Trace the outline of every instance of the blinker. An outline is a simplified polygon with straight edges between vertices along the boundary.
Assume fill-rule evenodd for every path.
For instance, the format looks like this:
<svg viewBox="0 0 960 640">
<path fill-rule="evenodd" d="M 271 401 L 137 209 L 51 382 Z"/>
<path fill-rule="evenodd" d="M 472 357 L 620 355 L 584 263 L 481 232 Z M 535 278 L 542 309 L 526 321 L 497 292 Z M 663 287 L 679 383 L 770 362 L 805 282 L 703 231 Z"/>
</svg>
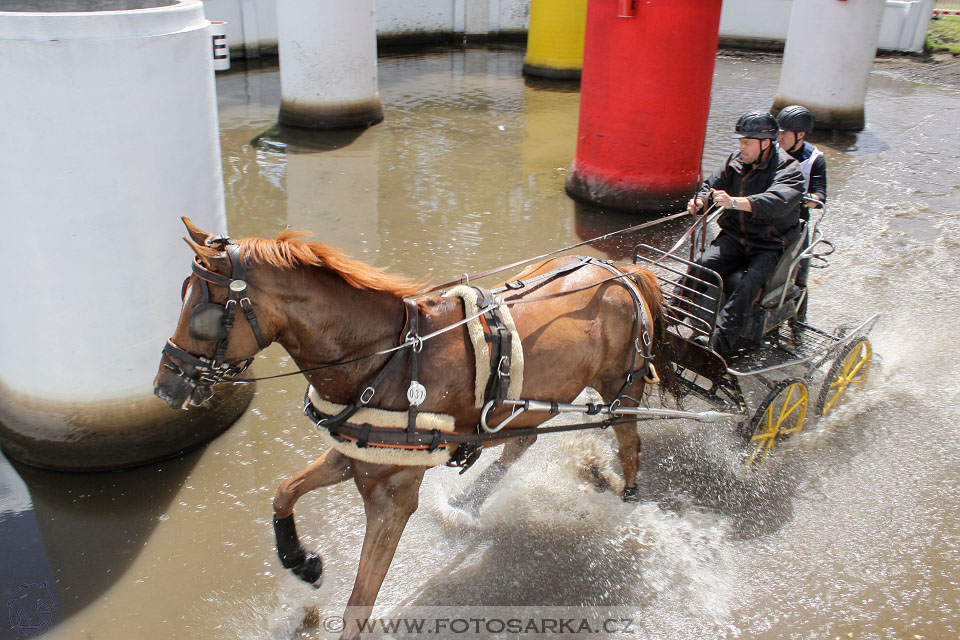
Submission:
<svg viewBox="0 0 960 640">
<path fill-rule="evenodd" d="M 227 333 L 224 324 L 225 306 L 206 302 L 197 305 L 192 312 L 188 328 L 189 336 L 196 340 L 213 342 L 222 340 Z"/>
</svg>

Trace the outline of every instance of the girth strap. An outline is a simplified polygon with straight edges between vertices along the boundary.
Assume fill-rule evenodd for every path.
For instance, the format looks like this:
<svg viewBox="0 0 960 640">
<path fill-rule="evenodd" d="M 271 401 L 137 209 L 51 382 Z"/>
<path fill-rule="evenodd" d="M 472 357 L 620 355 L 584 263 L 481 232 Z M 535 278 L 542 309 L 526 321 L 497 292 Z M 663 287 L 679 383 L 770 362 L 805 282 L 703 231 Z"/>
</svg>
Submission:
<svg viewBox="0 0 960 640">
<path fill-rule="evenodd" d="M 495 298 L 494 293 L 488 290 L 473 286 L 478 295 L 478 306 L 482 308 L 492 306 L 483 316 L 487 326 L 484 331 L 485 339 L 490 344 L 490 375 L 485 389 L 484 398 L 485 402 L 494 401 L 494 407 L 498 407 L 506 397 L 510 382 L 510 375 L 512 344 L 512 335 L 505 323 L 499 305 L 493 305 Z"/>
<path fill-rule="evenodd" d="M 482 443 L 529 436 L 537 436 L 552 433 L 590 429 L 605 428 L 618 423 L 637 422 L 638 416 L 613 417 L 597 422 L 519 428 L 489 433 L 461 433 L 423 429 L 416 429 L 410 434 L 404 429 L 373 426 L 369 424 L 343 424 L 333 428 L 330 423 L 336 418 L 328 418 L 315 407 L 307 394 L 305 398 L 304 414 L 317 426 L 327 428 L 335 438 L 359 441 L 362 437 L 368 446 L 417 446 L 431 448 L 452 445 L 482 445 Z M 591 413 L 599 414 L 604 407 L 597 405 Z"/>
<path fill-rule="evenodd" d="M 425 389 L 418 380 L 418 356 L 423 343 L 419 335 L 419 314 L 416 302 L 405 298 L 408 331 L 404 335 L 404 341 L 412 341 L 410 349 L 410 383 L 407 393 L 407 399 L 409 404 L 407 433 L 411 438 L 416 426 L 418 408 L 425 398 Z"/>
</svg>

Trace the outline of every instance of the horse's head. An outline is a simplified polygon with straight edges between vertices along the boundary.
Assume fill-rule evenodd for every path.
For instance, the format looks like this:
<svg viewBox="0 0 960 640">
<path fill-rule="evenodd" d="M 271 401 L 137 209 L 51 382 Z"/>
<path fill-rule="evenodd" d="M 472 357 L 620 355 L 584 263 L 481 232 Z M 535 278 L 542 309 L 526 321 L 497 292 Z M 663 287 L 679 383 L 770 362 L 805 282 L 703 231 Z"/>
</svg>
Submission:
<svg viewBox="0 0 960 640">
<path fill-rule="evenodd" d="M 191 238 L 183 238 L 196 252 L 191 274 L 184 282 L 181 293 L 183 305 L 175 332 L 163 348 L 160 367 L 154 382 L 154 393 L 174 409 L 201 405 L 212 397 L 214 384 L 241 375 L 253 360 L 253 356 L 276 338 L 276 326 L 260 306 L 256 311 L 250 299 L 250 286 L 246 280 L 246 268 L 241 261 L 239 247 L 224 236 L 212 236 L 195 226 L 186 218 L 182 218 Z"/>
</svg>

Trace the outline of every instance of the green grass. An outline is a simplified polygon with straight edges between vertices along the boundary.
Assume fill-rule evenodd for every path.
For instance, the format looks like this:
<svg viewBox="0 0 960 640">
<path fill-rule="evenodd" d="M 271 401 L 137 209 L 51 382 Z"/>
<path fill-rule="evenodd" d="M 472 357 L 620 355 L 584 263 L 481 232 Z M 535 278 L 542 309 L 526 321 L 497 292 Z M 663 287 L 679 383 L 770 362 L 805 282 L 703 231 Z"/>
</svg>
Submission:
<svg viewBox="0 0 960 640">
<path fill-rule="evenodd" d="M 926 50 L 931 53 L 942 52 L 948 52 L 960 56 L 960 16 L 935 16 L 930 23 L 926 40 Z"/>
</svg>

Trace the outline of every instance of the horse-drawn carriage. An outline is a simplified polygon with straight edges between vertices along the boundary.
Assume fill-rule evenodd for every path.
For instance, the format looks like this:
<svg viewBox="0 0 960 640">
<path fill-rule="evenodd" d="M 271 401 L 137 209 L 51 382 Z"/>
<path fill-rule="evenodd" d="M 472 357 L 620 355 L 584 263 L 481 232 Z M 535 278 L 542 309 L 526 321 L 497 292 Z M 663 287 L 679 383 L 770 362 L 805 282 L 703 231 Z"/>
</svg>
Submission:
<svg viewBox="0 0 960 640">
<path fill-rule="evenodd" d="M 798 319 L 798 312 L 807 300 L 807 288 L 796 277 L 805 261 L 811 268 L 827 268 L 834 246 L 824 237 L 817 220 L 809 234 L 804 220 L 796 241 L 787 248 L 746 319 L 742 342 L 746 348 L 724 359 L 710 347 L 709 339 L 716 328 L 718 315 L 739 274 L 725 282 L 718 273 L 698 266 L 692 258 L 705 246 L 710 222 L 720 213 L 719 209 L 702 217 L 689 231 L 690 260 L 677 256 L 681 242 L 668 252 L 641 243 L 634 248 L 633 261 L 654 271 L 661 284 L 670 335 L 673 339 L 677 379 L 683 390 L 709 402 L 720 411 L 737 416 L 738 431 L 747 442 L 746 464 L 760 463 L 787 437 L 802 430 L 807 419 L 812 389 L 815 393 L 814 417 L 826 416 L 840 405 L 851 387 L 863 387 L 872 358 L 872 347 L 866 336 L 880 314 L 874 315 L 857 326 L 836 329 L 832 334 Z M 756 381 L 764 392 L 757 403 L 752 403 L 744 390 L 744 380 Z"/>
<path fill-rule="evenodd" d="M 707 224 L 694 228 L 669 252 L 638 244 L 630 266 L 578 255 L 544 259 L 572 247 L 486 273 L 537 262 L 491 291 L 470 286 L 467 278 L 441 295 L 426 295 L 416 284 L 362 264 L 323 244 L 303 241 L 301 232 L 284 231 L 274 239 L 250 238 L 235 241 L 206 233 L 184 219 L 196 257 L 181 292 L 183 304 L 177 329 L 164 347 L 154 392 L 176 410 L 207 402 L 218 382 L 247 383 L 242 375 L 256 353 L 276 340 L 288 351 L 300 370 L 307 379 L 306 412 L 330 445 L 311 466 L 281 484 L 274 500 L 274 526 L 281 563 L 307 582 L 317 583 L 323 570 L 319 557 L 302 548 L 293 521 L 293 504 L 308 491 L 353 478 L 363 499 L 368 521 L 345 635 L 359 636 L 354 620 L 370 613 L 408 518 L 417 508 L 419 487 L 426 469 L 441 464 L 469 467 L 485 445 L 506 443 L 502 456 L 483 472 L 496 480 L 541 433 L 612 426 L 625 482 L 623 500 L 635 499 L 640 441 L 636 421 L 668 418 L 729 423 L 744 431 L 750 445 L 747 463 L 762 462 L 779 441 L 804 427 L 812 382 L 825 370 L 816 412 L 831 412 L 851 385 L 864 382 L 872 353 L 866 335 L 876 315 L 852 330 L 830 334 L 792 319 L 807 292 L 795 284 L 795 268 L 806 259 L 825 264 L 827 243 L 815 228 L 809 248 L 790 247 L 752 318 L 756 349 L 727 360 L 699 342 L 714 329 L 725 286 L 718 274 L 699 270 L 676 253 L 686 241 L 696 247 Z M 659 406 L 649 388 L 656 385 L 709 401 L 711 409 L 699 411 Z M 741 384 L 744 378 L 760 381 L 769 391 L 754 409 Z M 553 415 L 577 411 L 592 417 L 584 423 L 541 426 Z M 586 386 L 598 391 L 604 403 L 571 404 Z M 780 375 L 802 367 L 800 378 Z"/>
<path fill-rule="evenodd" d="M 665 319 L 664 334 L 679 394 L 705 400 L 715 411 L 683 411 L 646 407 L 614 406 L 600 410 L 606 415 L 732 423 L 746 444 L 745 465 L 761 464 L 777 446 L 806 426 L 812 397 L 814 420 L 837 409 L 852 388 L 863 388 L 872 359 L 872 348 L 867 336 L 879 314 L 853 327 L 840 327 L 829 333 L 797 318 L 807 298 L 807 288 L 795 277 L 805 261 L 813 268 L 827 268 L 835 246 L 823 237 L 818 221 L 808 235 L 805 220 L 795 242 L 788 247 L 746 319 L 740 351 L 723 358 L 710 344 L 721 310 L 740 273 L 726 281 L 716 272 L 699 266 L 694 260 L 705 247 L 709 226 L 722 211 L 718 207 L 701 217 L 669 251 L 642 244 L 634 246 L 632 263 L 652 271 L 660 284 Z M 515 410 L 551 410 L 547 403 L 524 400 L 504 401 Z M 560 405 L 553 412 L 596 413 L 596 408 L 591 405 Z M 762 393 L 745 393 L 747 380 Z M 678 256 L 680 249 L 689 249 L 689 260 Z"/>
</svg>

